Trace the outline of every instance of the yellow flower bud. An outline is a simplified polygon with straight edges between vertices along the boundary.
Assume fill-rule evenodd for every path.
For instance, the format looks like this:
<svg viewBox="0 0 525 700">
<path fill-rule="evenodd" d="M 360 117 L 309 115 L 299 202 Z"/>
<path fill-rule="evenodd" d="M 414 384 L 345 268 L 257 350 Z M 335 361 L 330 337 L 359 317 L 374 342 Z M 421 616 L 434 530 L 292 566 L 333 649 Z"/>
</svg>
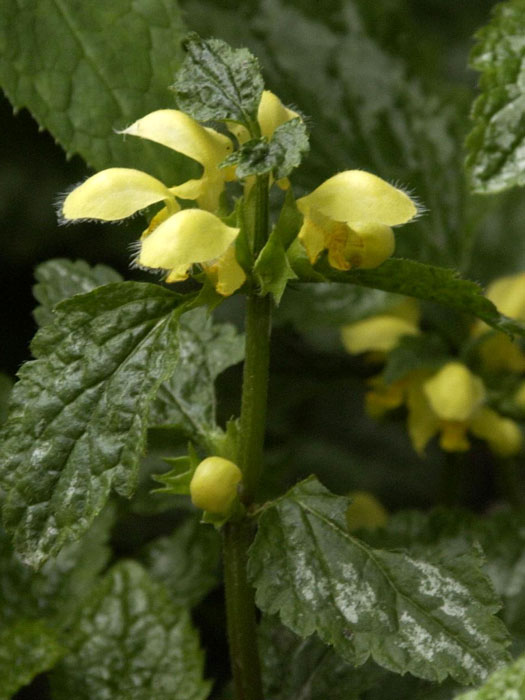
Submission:
<svg viewBox="0 0 525 700">
<path fill-rule="evenodd" d="M 446 421 L 467 421 L 480 406 L 486 396 L 482 380 L 471 373 L 466 366 L 458 362 L 449 362 L 437 374 L 424 383 L 424 393 L 432 409 L 439 419 Z"/>
<path fill-rule="evenodd" d="M 388 518 L 388 513 L 378 499 L 370 493 L 363 491 L 350 492 L 351 503 L 346 512 L 346 519 L 348 530 L 353 531 L 362 528 L 372 529 L 386 525 Z"/>
<path fill-rule="evenodd" d="M 197 507 L 217 515 L 227 515 L 237 495 L 237 487 L 242 478 L 242 474 L 239 468 L 233 462 L 217 456 L 212 456 L 203 460 L 196 468 L 190 484 L 190 493 L 193 504 Z"/>
</svg>

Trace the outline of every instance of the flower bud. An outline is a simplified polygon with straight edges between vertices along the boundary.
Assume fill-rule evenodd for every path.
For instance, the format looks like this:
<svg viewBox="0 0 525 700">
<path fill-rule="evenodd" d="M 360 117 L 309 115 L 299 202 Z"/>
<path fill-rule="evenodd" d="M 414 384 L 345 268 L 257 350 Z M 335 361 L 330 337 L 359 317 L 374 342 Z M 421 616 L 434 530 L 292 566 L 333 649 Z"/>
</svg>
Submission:
<svg viewBox="0 0 525 700">
<path fill-rule="evenodd" d="M 193 504 L 199 508 L 218 515 L 226 515 L 230 509 L 237 494 L 237 486 L 243 477 L 239 468 L 233 462 L 217 456 L 212 456 L 203 460 L 196 468 L 190 484 L 190 493 Z"/>
</svg>

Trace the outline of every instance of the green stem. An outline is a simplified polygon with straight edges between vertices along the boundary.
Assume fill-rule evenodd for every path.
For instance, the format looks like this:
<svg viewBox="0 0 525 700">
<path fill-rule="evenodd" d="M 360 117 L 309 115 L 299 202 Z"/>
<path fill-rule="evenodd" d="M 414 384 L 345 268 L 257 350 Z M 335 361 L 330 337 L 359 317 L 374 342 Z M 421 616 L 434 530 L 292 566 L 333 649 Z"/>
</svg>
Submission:
<svg viewBox="0 0 525 700">
<path fill-rule="evenodd" d="M 223 540 L 225 587 L 227 619 L 230 659 L 234 684 L 236 700 L 263 700 L 260 665 L 257 643 L 257 628 L 253 589 L 248 582 L 246 573 L 247 551 L 252 539 L 251 524 L 245 519 L 237 522 L 230 521 L 223 527 Z"/>
<path fill-rule="evenodd" d="M 253 536 L 252 526 L 247 518 L 229 521 L 223 528 L 223 540 L 227 621 L 231 666 L 237 700 L 263 700 L 263 695 L 257 643 L 256 610 L 253 587 L 249 584 L 247 576 L 247 552 Z M 247 507 L 254 502 L 263 464 L 263 448 L 266 420 L 271 314 L 272 303 L 269 296 L 263 297 L 251 294 L 247 299 L 245 331 L 246 335 L 246 345 L 241 406 L 238 464 L 243 474 L 241 499 Z M 268 199 L 269 181 L 267 176 L 257 177 L 255 196 L 253 200 L 253 235 L 254 259 L 258 254 L 268 238 Z"/>
</svg>

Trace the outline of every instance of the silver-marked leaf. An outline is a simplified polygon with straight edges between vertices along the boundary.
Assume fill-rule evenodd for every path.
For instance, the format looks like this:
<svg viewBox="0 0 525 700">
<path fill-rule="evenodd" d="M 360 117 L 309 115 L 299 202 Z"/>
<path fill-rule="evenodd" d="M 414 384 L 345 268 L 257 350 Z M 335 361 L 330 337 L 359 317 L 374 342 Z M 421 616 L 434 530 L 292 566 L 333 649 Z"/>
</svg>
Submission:
<svg viewBox="0 0 525 700">
<path fill-rule="evenodd" d="M 124 561 L 110 570 L 81 612 L 75 624 L 74 648 L 55 669 L 51 677 L 52 695 L 55 700 L 149 700 L 205 700 L 211 685 L 203 679 L 203 656 L 187 610 L 174 606 L 163 587 L 151 580 L 146 571 L 136 562 Z"/>
<path fill-rule="evenodd" d="M 24 364 L 19 373 L 20 379 L 13 392 L 8 419 L 2 430 L 2 461 L 1 482 L 7 494 L 3 510 L 4 524 L 14 536 L 15 547 L 27 563 L 38 566 L 66 542 L 79 537 L 105 505 L 112 487 L 121 495 L 130 497 L 136 487 L 138 463 L 144 450 L 149 405 L 159 386 L 172 372 L 177 358 L 177 304 L 181 298 L 162 287 L 144 283 L 125 282 L 111 284 L 61 302 L 56 309 L 54 323 L 43 327 L 33 339 L 32 350 L 37 360 Z"/>
<path fill-rule="evenodd" d="M 489 672 L 509 659 L 505 649 L 509 639 L 505 627 L 494 615 L 500 607 L 496 594 L 480 568 L 482 562 L 477 549 L 448 558 L 438 556 L 435 561 L 406 553 L 375 549 L 347 532 L 345 517 L 348 500 L 331 494 L 312 476 L 296 486 L 266 509 L 261 516 L 257 535 L 249 554 L 249 573 L 256 587 L 256 600 L 262 610 L 270 614 L 278 612 L 283 623 L 304 638 L 314 632 L 351 663 L 362 664 L 370 657 L 381 666 L 399 673 L 409 672 L 427 680 L 441 681 L 449 675 L 464 684 L 483 680 Z"/>
<path fill-rule="evenodd" d="M 206 441 L 207 434 L 215 428 L 215 416 L 216 406 L 214 384 L 216 377 L 228 367 L 241 361 L 244 355 L 244 339 L 231 324 L 213 323 L 205 309 L 199 308 L 184 314 L 180 320 L 178 335 L 179 349 L 179 358 L 172 376 L 161 385 L 151 411 L 150 422 L 151 426 L 169 425 L 177 428 L 189 437 L 198 441 Z"/>
<path fill-rule="evenodd" d="M 107 508 L 93 523 L 80 540 L 64 546 L 56 557 L 48 559 L 39 571 L 35 572 L 32 568 L 22 563 L 13 548 L 10 537 L 0 527 L 0 587 L 1 611 L 0 626 L 23 618 L 32 619 L 45 618 L 55 628 L 64 626 L 86 598 L 100 573 L 107 564 L 111 553 L 107 543 L 114 516 L 113 508 Z"/>
<path fill-rule="evenodd" d="M 525 655 L 522 655 L 512 664 L 495 672 L 479 689 L 470 691 L 456 696 L 456 700 L 522 700 L 525 696 Z"/>
<path fill-rule="evenodd" d="M 54 317 L 52 311 L 55 306 L 61 301 L 77 294 L 86 293 L 99 286 L 110 283 L 123 281 L 121 275 L 110 267 L 103 265 L 91 266 L 83 260 L 72 261 L 65 259 L 53 259 L 40 264 L 35 271 L 35 276 L 37 283 L 33 288 L 33 295 L 40 304 L 32 313 L 40 327 L 52 321 Z"/>
<path fill-rule="evenodd" d="M 20 620 L 11 626 L 3 628 L 0 632 L 0 700 L 10 700 L 18 690 L 29 683 L 37 675 L 52 668 L 67 651 L 60 642 L 56 632 L 48 628 L 40 621 L 30 621 Z"/>
<path fill-rule="evenodd" d="M 258 61 L 246 48 L 234 49 L 222 40 L 216 39 L 204 39 L 193 33 L 184 41 L 187 55 L 178 73 L 173 87 L 179 107 L 194 118 L 201 121 L 216 120 L 229 120 L 242 124 L 250 130 L 256 121 L 258 108 L 264 85 Z"/>
<path fill-rule="evenodd" d="M 219 583 L 219 566 L 221 543 L 220 537 L 215 529 L 206 526 L 192 517 L 177 528 L 172 535 L 158 538 L 147 545 L 142 552 L 141 559 L 152 578 L 164 584 L 174 604 L 181 606 L 194 606 L 213 588 Z"/>
<path fill-rule="evenodd" d="M 188 159 L 144 139 L 125 139 L 114 131 L 123 129 L 135 120 L 156 109 L 175 106 L 168 87 L 182 61 L 181 39 L 185 32 L 177 3 L 160 0 L 113 0 L 109 2 L 58 2 L 54 0 L 3 0 L 0 28 L 0 84 L 16 109 L 27 107 L 42 127 L 47 129 L 69 154 L 77 153 L 91 166 L 98 170 L 112 166 L 132 167 L 146 170 L 170 184 L 186 179 Z"/>
<path fill-rule="evenodd" d="M 474 127 L 467 140 L 468 153 L 467 164 L 474 191 L 485 193 L 497 192 L 518 185 L 525 185 L 525 167 L 523 161 L 525 145 L 525 43 L 523 39 L 525 23 L 525 0 L 509 0 L 495 5 L 493 18 L 477 35 L 477 43 L 471 54 L 470 61 L 471 67 L 481 72 L 480 86 L 481 94 L 474 103 L 472 112 Z"/>
</svg>

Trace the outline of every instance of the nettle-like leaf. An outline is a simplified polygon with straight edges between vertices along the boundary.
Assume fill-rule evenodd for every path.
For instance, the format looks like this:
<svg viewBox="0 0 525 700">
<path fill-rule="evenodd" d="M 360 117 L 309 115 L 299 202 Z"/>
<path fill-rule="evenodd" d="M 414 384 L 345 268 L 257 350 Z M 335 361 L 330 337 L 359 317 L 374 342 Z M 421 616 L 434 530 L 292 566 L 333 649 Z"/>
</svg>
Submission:
<svg viewBox="0 0 525 700">
<path fill-rule="evenodd" d="M 83 260 L 72 261 L 65 259 L 53 259 L 40 264 L 35 271 L 35 277 L 37 281 L 33 288 L 33 294 L 40 305 L 34 310 L 33 314 L 39 326 L 43 326 L 53 320 L 53 308 L 61 301 L 77 294 L 86 293 L 105 284 L 123 281 L 120 274 L 106 265 L 100 265 L 91 266 Z"/>
<path fill-rule="evenodd" d="M 56 632 L 39 621 L 24 621 L 20 620 L 11 626 L 2 628 L 0 632 L 0 700 L 9 700 L 21 688 L 26 685 L 37 675 L 52 668 L 67 652 L 66 648 L 60 642 Z"/>
<path fill-rule="evenodd" d="M 258 108 L 264 86 L 258 61 L 247 49 L 233 49 L 226 43 L 218 39 L 204 39 L 193 33 L 184 41 L 187 55 L 173 85 L 179 107 L 194 118 L 201 121 L 216 120 L 229 120 L 244 125 L 250 132 L 256 122 Z"/>
<path fill-rule="evenodd" d="M 262 138 L 248 141 L 223 161 L 220 167 L 228 167 L 236 164 L 236 174 L 239 178 L 270 173 L 277 179 L 285 178 L 296 168 L 300 165 L 305 153 L 309 152 L 309 144 L 306 126 L 299 117 L 286 122 L 278 127 L 269 142 Z"/>
<path fill-rule="evenodd" d="M 263 616 L 259 629 L 259 643 L 261 654 L 262 674 L 266 700 L 288 700 L 295 697 L 304 700 L 360 700 L 362 693 L 372 687 L 388 673 L 371 663 L 357 669 L 347 663 L 335 652 L 325 646 L 315 634 L 304 640 L 294 634 L 273 617 Z"/>
<path fill-rule="evenodd" d="M 140 557 L 152 578 L 164 584 L 174 604 L 181 606 L 194 606 L 211 590 L 219 583 L 219 565 L 221 544 L 220 537 L 215 529 L 203 526 L 197 519 L 189 519 L 170 536 L 161 537 L 148 544 L 144 549 Z"/>
<path fill-rule="evenodd" d="M 182 60 L 181 38 L 185 33 L 177 3 L 160 0 L 115 0 L 110 3 L 57 3 L 53 0 L 36 0 L 21 3 L 17 0 L 4 0 L 2 7 L 3 21 L 0 26 L 0 84 L 16 109 L 27 107 L 41 126 L 47 129 L 69 154 L 79 153 L 96 170 L 115 165 L 145 169 L 171 184 L 178 169 L 185 167 L 186 159 L 143 139 L 124 139 L 114 131 L 124 128 L 136 119 L 158 108 L 171 106 L 173 100 L 168 87 Z"/>
<path fill-rule="evenodd" d="M 162 381 L 170 376 L 177 362 L 178 296 L 160 286 L 143 283 L 125 282 L 107 285 L 64 301 L 56 309 L 55 322 L 40 329 L 31 345 L 36 360 L 25 364 L 19 372 L 20 380 L 13 391 L 9 417 L 2 431 L 2 484 L 7 493 L 3 513 L 6 528 L 14 535 L 15 546 L 25 561 L 38 567 L 50 554 L 55 554 L 64 543 L 81 535 L 104 506 L 112 487 L 121 495 L 130 497 L 136 486 L 138 464 L 144 449 L 149 405 Z"/>
<path fill-rule="evenodd" d="M 476 316 L 492 327 L 508 334 L 525 335 L 525 326 L 520 322 L 503 316 L 489 299 L 484 296 L 481 287 L 472 281 L 461 279 L 455 270 L 428 265 L 410 260 L 394 258 L 385 261 L 378 268 L 367 270 L 351 270 L 343 272 L 330 268 L 324 260 L 319 267 L 326 277 L 335 281 L 352 283 L 396 293 L 438 303 L 458 311 Z"/>
<path fill-rule="evenodd" d="M 525 655 L 518 658 L 515 662 L 508 666 L 495 672 L 486 682 L 483 686 L 478 689 L 456 696 L 456 700 L 521 700 L 525 695 Z"/>
<path fill-rule="evenodd" d="M 13 382 L 10 377 L 0 372 L 0 425 L 4 422 L 7 416 L 8 405 L 13 385 Z"/>
<path fill-rule="evenodd" d="M 398 673 L 408 672 L 427 680 L 441 681 L 448 675 L 465 684 L 483 680 L 488 672 L 509 659 L 505 649 L 509 639 L 504 626 L 494 615 L 500 605 L 492 587 L 479 568 L 482 562 L 477 548 L 449 557 L 415 557 L 408 553 L 375 549 L 348 533 L 345 518 L 348 500 L 331 494 L 313 476 L 297 485 L 267 508 L 261 516 L 258 533 L 249 553 L 249 573 L 256 587 L 256 600 L 262 610 L 270 614 L 278 612 L 284 624 L 304 638 L 315 631 L 325 644 L 330 644 L 348 661 L 360 666 L 371 656 L 376 663 Z"/>
<path fill-rule="evenodd" d="M 467 140 L 468 151 L 467 166 L 471 176 L 472 186 L 475 191 L 485 193 L 497 192 L 518 185 L 525 185 L 525 169 L 523 165 L 523 151 L 525 147 L 525 91 L 523 86 L 525 75 L 525 46 L 523 42 L 523 29 L 525 21 L 525 0 L 509 0 L 495 6 L 493 16 L 489 24 L 478 32 L 476 45 L 471 53 L 470 62 L 471 67 L 481 72 L 480 86 L 481 94 L 474 103 L 472 112 L 474 127 Z"/>
<path fill-rule="evenodd" d="M 144 569 L 135 562 L 123 561 L 111 569 L 82 610 L 75 624 L 75 637 L 72 650 L 53 671 L 51 678 L 52 693 L 55 700 L 91 700 L 95 698 L 112 700 L 171 700 L 176 697 L 188 700 L 201 700 L 208 696 L 210 684 L 203 680 L 203 655 L 199 647 L 198 637 L 192 626 L 188 611 L 174 606 L 163 587 L 152 581 Z"/>
<path fill-rule="evenodd" d="M 53 628 L 60 628 L 67 624 L 71 617 L 81 605 L 95 583 L 99 574 L 107 564 L 111 553 L 107 543 L 110 529 L 113 523 L 113 510 L 109 507 L 96 519 L 86 534 L 78 541 L 64 546 L 57 556 L 50 559 L 37 572 L 21 562 L 12 546 L 11 538 L 0 528 L 0 587 L 2 604 L 1 613 L 1 624 L 13 623 L 22 618 L 33 619 L 44 618 Z"/>
<path fill-rule="evenodd" d="M 214 384 L 217 376 L 227 368 L 241 361 L 244 356 L 244 339 L 230 323 L 213 323 L 205 309 L 199 308 L 185 314 L 181 317 L 178 332 L 179 356 L 175 370 L 169 379 L 162 384 L 151 410 L 150 421 L 151 426 L 169 425 L 178 429 L 188 437 L 202 443 L 206 443 L 209 434 L 216 429 L 216 405 Z"/>
</svg>

